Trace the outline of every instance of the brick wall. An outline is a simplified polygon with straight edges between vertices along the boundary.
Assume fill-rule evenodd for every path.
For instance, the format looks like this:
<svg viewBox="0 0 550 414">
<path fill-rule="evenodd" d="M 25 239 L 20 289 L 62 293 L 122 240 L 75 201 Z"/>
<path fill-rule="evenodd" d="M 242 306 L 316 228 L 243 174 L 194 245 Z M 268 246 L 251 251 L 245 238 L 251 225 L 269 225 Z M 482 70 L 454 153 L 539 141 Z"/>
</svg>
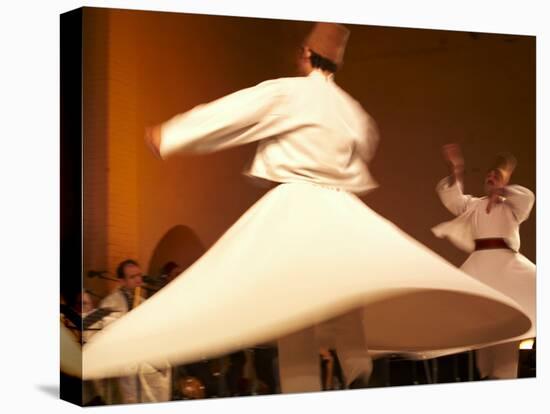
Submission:
<svg viewBox="0 0 550 414">
<path fill-rule="evenodd" d="M 109 86 L 107 77 L 108 69 L 108 16 L 95 9 L 85 9 L 84 13 L 83 36 L 84 41 L 83 62 L 83 84 L 84 92 L 83 109 L 84 113 L 83 132 L 83 256 L 84 286 L 100 295 L 106 294 L 109 288 L 104 282 L 97 279 L 89 279 L 85 276 L 89 270 L 107 270 L 108 266 L 107 255 L 107 245 L 108 235 L 106 231 L 108 214 L 107 194 L 106 190 L 108 181 L 108 161 L 107 157 L 108 119 L 107 112 L 108 102 L 107 91 Z"/>
<path fill-rule="evenodd" d="M 107 235 L 108 233 L 107 252 L 108 267 L 114 270 L 119 262 L 127 258 L 136 258 L 139 235 L 137 220 L 138 213 L 137 196 L 138 187 L 137 172 L 137 145 L 141 143 L 140 137 L 141 133 L 136 124 L 136 95 L 138 86 L 136 82 L 136 49 L 134 20 L 125 13 L 121 16 L 109 14 L 108 83 L 107 97 L 108 135 L 109 142 L 107 158 L 109 167 L 107 192 L 108 206 Z"/>
</svg>

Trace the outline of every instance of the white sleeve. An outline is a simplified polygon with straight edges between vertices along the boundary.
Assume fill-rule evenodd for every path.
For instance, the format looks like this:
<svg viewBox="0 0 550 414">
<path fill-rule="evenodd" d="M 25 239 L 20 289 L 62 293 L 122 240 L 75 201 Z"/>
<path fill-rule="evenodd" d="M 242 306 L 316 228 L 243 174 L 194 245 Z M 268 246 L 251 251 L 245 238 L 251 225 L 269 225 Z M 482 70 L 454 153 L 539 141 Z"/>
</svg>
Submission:
<svg viewBox="0 0 550 414">
<path fill-rule="evenodd" d="M 161 133 L 160 154 L 163 159 L 177 152 L 200 153 L 211 152 L 256 141 L 271 136 L 277 132 L 275 127 L 281 114 L 281 104 L 284 99 L 284 83 L 280 80 L 271 80 L 259 84 L 253 87 L 238 91 L 207 104 L 200 105 L 189 111 L 174 117 L 161 125 Z"/>
<path fill-rule="evenodd" d="M 101 329 L 102 329 L 109 325 L 124 315 L 127 311 L 127 307 L 123 303 L 124 299 L 121 292 L 117 294 L 111 294 L 103 299 L 99 304 L 98 308 L 109 308 L 113 310 L 113 312 L 106 316 L 100 321 L 100 325 Z"/>
<path fill-rule="evenodd" d="M 358 150 L 361 157 L 365 163 L 369 163 L 374 156 L 378 145 L 379 139 L 379 132 L 377 126 L 375 122 L 369 115 L 365 114 L 365 118 L 363 122 L 363 129 L 364 127 L 363 136 L 359 141 L 358 146 Z"/>
<path fill-rule="evenodd" d="M 443 179 L 437 184 L 436 189 L 440 199 L 445 207 L 453 214 L 457 216 L 465 212 L 469 204 L 475 198 L 470 195 L 464 195 L 461 185 L 456 180 L 451 185 L 451 177 L 449 176 Z"/>
<path fill-rule="evenodd" d="M 514 215 L 520 224 L 527 219 L 534 204 L 535 198 L 534 193 L 527 188 L 517 185 L 505 186 L 505 203 L 510 206 Z"/>
</svg>

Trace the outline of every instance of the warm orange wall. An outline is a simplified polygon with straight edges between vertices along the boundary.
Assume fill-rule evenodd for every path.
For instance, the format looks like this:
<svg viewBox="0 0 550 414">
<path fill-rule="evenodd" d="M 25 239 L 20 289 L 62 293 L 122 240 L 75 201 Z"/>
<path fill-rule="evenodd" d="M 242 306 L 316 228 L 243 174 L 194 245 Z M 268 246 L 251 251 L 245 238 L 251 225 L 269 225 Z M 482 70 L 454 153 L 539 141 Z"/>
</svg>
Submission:
<svg viewBox="0 0 550 414">
<path fill-rule="evenodd" d="M 143 132 L 137 122 L 138 97 L 137 80 L 138 51 L 132 35 L 137 31 L 134 19 L 117 19 L 109 14 L 108 80 L 107 99 L 108 126 L 108 189 L 107 193 L 108 201 L 108 267 L 113 270 L 119 262 L 129 257 L 135 257 L 140 241 L 138 218 L 138 203 L 140 187 L 138 180 L 138 152 L 141 147 L 141 141 L 136 138 Z"/>
<path fill-rule="evenodd" d="M 105 45 L 105 60 L 97 59 L 87 70 L 98 71 L 97 66 L 107 67 L 105 87 L 94 92 L 105 99 L 108 174 L 106 223 L 101 223 L 107 241 L 105 261 L 112 272 L 117 261 L 126 256 L 136 257 L 146 267 L 159 240 L 175 225 L 184 225 L 194 230 L 207 248 L 264 192 L 247 183 L 240 173 L 255 148 L 249 146 L 215 154 L 184 158 L 177 157 L 165 162 L 154 159 L 142 143 L 143 127 L 166 120 L 176 113 L 269 78 L 291 74 L 292 46 L 298 43 L 309 27 L 309 23 L 149 12 L 95 10 L 108 21 L 108 41 Z M 428 230 L 431 226 L 450 217 L 439 203 L 433 191 L 435 184 L 446 172 L 439 155 L 440 145 L 455 140 L 463 144 L 468 167 L 472 170 L 466 181 L 467 188 L 477 193 L 481 188 L 482 174 L 493 154 L 502 150 L 514 151 L 520 162 L 514 180 L 535 190 L 535 45 L 533 37 L 486 35 L 472 36 L 466 33 L 352 26 L 352 34 L 343 70 L 336 80 L 363 104 L 379 123 L 382 139 L 372 170 L 382 187 L 364 199 L 370 206 L 455 264 L 459 264 L 465 256 L 447 243 L 434 238 Z M 522 227 L 522 250 L 530 259 L 535 260 L 535 214 Z M 104 139 L 99 130 L 91 133 L 90 139 Z M 89 174 L 103 174 L 93 167 Z M 92 116 L 103 116 L 98 109 Z M 98 25 L 97 32 L 106 27 Z"/>
<path fill-rule="evenodd" d="M 85 274 L 88 270 L 102 270 L 108 268 L 108 234 L 106 230 L 108 210 L 107 198 L 108 180 L 108 159 L 107 155 L 108 145 L 108 96 L 106 92 L 108 88 L 108 40 L 109 36 L 108 19 L 106 14 L 94 9 L 85 9 L 83 25 L 83 92 L 84 96 L 83 105 L 84 118 L 83 127 L 83 266 Z M 89 280 L 85 276 L 85 286 L 98 294 L 104 295 L 108 290 L 103 282 L 96 279 Z"/>
<path fill-rule="evenodd" d="M 516 155 L 519 163 L 512 181 L 535 190 L 536 181 L 535 156 L 535 39 L 531 37 L 388 28 L 358 27 L 350 43 L 348 58 L 355 63 L 346 67 L 340 78 L 342 86 L 354 92 L 380 125 L 382 141 L 372 168 L 381 184 L 380 189 L 365 199 L 371 206 L 440 254 L 459 265 L 466 256 L 442 240 L 435 239 L 429 230 L 431 226 L 451 216 L 440 205 L 433 190 L 437 181 L 447 173 L 440 156 L 440 147 L 449 141 L 462 143 L 467 165 L 466 191 L 481 195 L 484 174 L 496 152 L 510 151 Z M 536 222 L 534 209 L 531 217 L 522 227 L 522 252 L 532 260 L 536 259 L 535 242 Z"/>
</svg>

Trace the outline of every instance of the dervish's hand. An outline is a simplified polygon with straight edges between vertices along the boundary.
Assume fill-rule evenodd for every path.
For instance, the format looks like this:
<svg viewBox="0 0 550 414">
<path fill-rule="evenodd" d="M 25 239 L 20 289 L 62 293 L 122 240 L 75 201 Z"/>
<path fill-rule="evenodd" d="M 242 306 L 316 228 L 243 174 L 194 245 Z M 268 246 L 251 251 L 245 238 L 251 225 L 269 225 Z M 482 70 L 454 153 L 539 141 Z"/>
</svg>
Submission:
<svg viewBox="0 0 550 414">
<path fill-rule="evenodd" d="M 161 137 L 160 130 L 160 126 L 157 126 L 151 127 L 147 127 L 145 131 L 145 140 L 146 144 L 151 151 L 155 156 L 156 158 L 161 159 L 160 150 Z"/>
</svg>

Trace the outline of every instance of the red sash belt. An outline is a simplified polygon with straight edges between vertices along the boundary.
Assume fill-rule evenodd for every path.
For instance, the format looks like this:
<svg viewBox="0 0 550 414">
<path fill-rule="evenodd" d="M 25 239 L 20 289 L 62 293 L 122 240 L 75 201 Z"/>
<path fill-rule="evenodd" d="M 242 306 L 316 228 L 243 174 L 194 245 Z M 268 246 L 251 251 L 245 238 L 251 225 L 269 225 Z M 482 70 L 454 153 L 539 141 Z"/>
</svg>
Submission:
<svg viewBox="0 0 550 414">
<path fill-rule="evenodd" d="M 481 239 L 475 239 L 475 250 L 498 249 L 507 249 L 511 250 L 511 249 L 503 238 L 485 238 Z"/>
</svg>

